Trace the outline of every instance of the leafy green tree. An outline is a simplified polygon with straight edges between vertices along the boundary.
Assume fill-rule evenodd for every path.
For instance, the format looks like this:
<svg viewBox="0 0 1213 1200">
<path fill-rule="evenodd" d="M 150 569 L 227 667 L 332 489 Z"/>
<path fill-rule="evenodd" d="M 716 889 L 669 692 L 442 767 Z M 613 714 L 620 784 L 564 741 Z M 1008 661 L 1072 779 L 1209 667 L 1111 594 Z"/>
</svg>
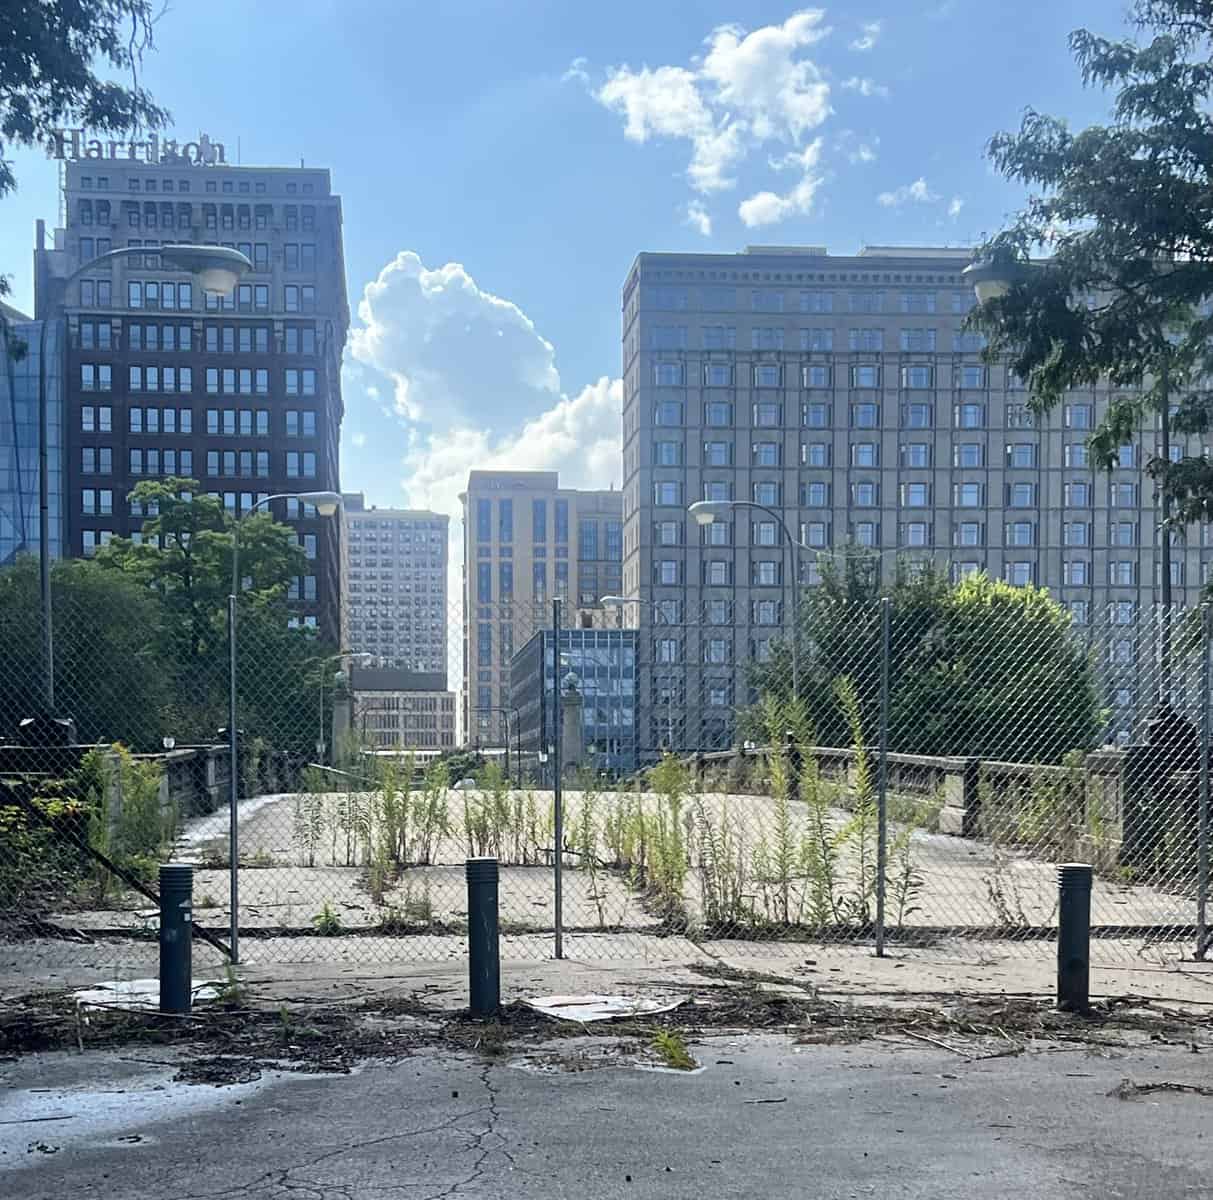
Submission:
<svg viewBox="0 0 1213 1200">
<path fill-rule="evenodd" d="M 1068 751 L 1093 747 L 1101 728 L 1094 669 L 1066 611 L 1042 589 L 1017 587 L 976 574 L 955 585 L 936 572 L 913 574 L 900 564 L 887 593 L 890 603 L 890 749 L 903 753 L 1044 762 L 1059 761 Z M 881 592 L 875 558 L 857 551 L 823 567 L 822 584 L 807 595 L 801 611 L 801 694 L 820 745 L 847 746 L 855 733 L 837 699 L 838 680 L 851 682 L 867 744 L 875 744 L 878 730 L 881 662 Z M 786 698 L 790 690 L 790 659 L 786 646 L 778 646 L 770 661 L 752 668 L 751 681 L 760 694 Z M 759 715 L 753 710 L 743 713 L 742 734 L 759 737 Z"/>
<path fill-rule="evenodd" d="M 17 186 L 12 160 L 5 156 L 5 147 L 45 145 L 55 127 L 80 126 L 111 135 L 161 127 L 169 116 L 139 84 L 138 71 L 145 53 L 152 49 L 156 14 L 152 0 L 6 0 L 0 7 L 0 199 Z M 94 68 L 99 63 L 130 83 L 103 78 Z M 0 275 L 0 296 L 8 291 L 7 280 Z"/>
<path fill-rule="evenodd" d="M 1162 494 L 1165 520 L 1178 525 L 1213 518 L 1213 470 L 1207 456 L 1190 456 L 1175 464 L 1155 448 L 1169 433 L 1205 432 L 1213 406 L 1208 380 L 1213 371 L 1213 319 L 1206 301 L 1213 296 L 1213 119 L 1209 111 L 1213 81 L 1213 0 L 1138 0 L 1132 10 L 1138 41 L 1108 39 L 1081 28 L 1069 40 L 1085 84 L 1114 92 L 1110 123 L 1072 132 L 1062 120 L 1028 109 L 1018 131 L 997 134 L 987 153 L 1003 175 L 1033 190 L 1013 224 L 988 242 L 982 253 L 1012 270 L 1016 281 L 1006 294 L 979 305 L 969 320 L 989 335 L 989 355 L 1006 359 L 1030 389 L 1032 407 L 1041 414 L 1055 407 L 1069 390 L 1109 381 L 1114 395 L 1091 441 L 1094 460 L 1105 469 L 1116 465 L 1121 447 L 1140 437 L 1148 470 Z"/>
<path fill-rule="evenodd" d="M 209 738 L 227 722 L 228 657 L 227 600 L 231 590 L 233 537 L 238 535 L 240 564 L 238 686 L 241 722 L 247 737 L 258 736 L 275 749 L 308 750 L 317 738 L 319 701 L 319 658 L 331 652 L 311 631 L 289 627 L 290 612 L 286 604 L 289 580 L 307 572 L 307 560 L 291 529 L 260 511 L 236 522 L 216 499 L 199 493 L 199 483 L 183 476 L 139 483 L 129 495 L 149 514 L 143 524 L 141 542 L 117 538 L 97 553 L 97 561 L 143 583 L 163 605 L 157 653 L 173 681 L 173 719 L 188 738 Z"/>
<path fill-rule="evenodd" d="M 53 614 L 55 623 L 55 684 L 59 711 L 73 716 L 82 742 L 122 742 L 140 750 L 158 749 L 163 735 L 171 732 L 171 682 L 156 651 L 162 613 L 155 597 L 137 580 L 88 560 L 68 560 L 52 565 Z M 0 697 L 0 732 L 11 736 L 21 718 L 41 713 L 43 704 L 41 644 L 31 633 L 40 627 L 41 611 L 38 563 L 28 556 L 0 572 L 0 664 L 5 682 Z"/>
</svg>

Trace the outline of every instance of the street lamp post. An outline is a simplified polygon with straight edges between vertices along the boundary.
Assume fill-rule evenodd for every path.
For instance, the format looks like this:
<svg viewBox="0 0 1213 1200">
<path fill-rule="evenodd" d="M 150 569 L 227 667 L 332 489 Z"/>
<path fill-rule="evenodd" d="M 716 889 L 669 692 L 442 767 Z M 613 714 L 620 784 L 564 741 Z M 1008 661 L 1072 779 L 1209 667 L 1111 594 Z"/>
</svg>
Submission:
<svg viewBox="0 0 1213 1200">
<path fill-rule="evenodd" d="M 767 506 L 747 500 L 730 500 L 720 501 L 702 500 L 691 504 L 688 510 L 698 523 L 705 526 L 729 515 L 733 510 L 743 508 L 760 510 L 773 518 L 785 538 L 789 554 L 790 575 L 788 583 L 791 599 L 789 614 L 791 625 L 792 693 L 794 698 L 799 695 L 799 657 L 798 650 L 799 634 L 796 610 L 796 591 L 799 580 L 799 542 L 794 538 L 780 514 Z"/>
<path fill-rule="evenodd" d="M 671 626 L 664 609 L 659 601 L 637 596 L 627 597 L 613 594 L 600 597 L 601 604 L 619 609 L 621 618 L 623 606 L 632 603 L 649 607 L 653 610 L 656 619 L 655 624 Z M 667 720 L 666 741 L 668 751 L 673 751 L 673 733 L 674 729 L 672 688 L 666 687 L 666 706 Z"/>
<path fill-rule="evenodd" d="M 276 500 L 293 499 L 314 505 L 319 515 L 327 517 L 336 513 L 342 502 L 340 494 L 330 491 L 273 494 L 260 499 L 244 512 L 235 516 L 232 531 L 232 586 L 228 600 L 229 664 L 229 702 L 228 727 L 230 780 L 229 785 L 229 877 L 230 899 L 230 947 L 232 964 L 239 964 L 238 871 L 238 791 L 237 672 L 237 598 L 240 591 L 239 558 L 239 533 L 241 521 L 259 508 Z"/>
<path fill-rule="evenodd" d="M 48 318 L 43 317 L 39 334 L 39 540 L 44 680 L 44 697 L 47 717 L 53 716 L 55 705 L 53 638 L 50 575 L 49 454 L 48 404 L 46 363 Z M 178 244 L 159 247 L 159 256 L 165 265 L 191 274 L 205 293 L 225 295 L 231 293 L 241 275 L 253 267 L 246 255 L 232 249 L 215 245 Z M 63 291 L 83 273 L 116 259 L 147 253 L 143 248 L 123 247 L 99 255 L 72 271 L 62 282 Z"/>
<path fill-rule="evenodd" d="M 510 712 L 514 712 L 515 720 L 514 730 L 516 743 L 515 768 L 518 775 L 518 786 L 521 786 L 521 730 L 520 711 L 516 705 L 502 706 L 477 706 L 471 711 L 478 712 L 495 712 L 503 715 L 505 723 L 505 771 L 507 786 L 511 782 L 509 749 L 510 741 Z"/>
</svg>

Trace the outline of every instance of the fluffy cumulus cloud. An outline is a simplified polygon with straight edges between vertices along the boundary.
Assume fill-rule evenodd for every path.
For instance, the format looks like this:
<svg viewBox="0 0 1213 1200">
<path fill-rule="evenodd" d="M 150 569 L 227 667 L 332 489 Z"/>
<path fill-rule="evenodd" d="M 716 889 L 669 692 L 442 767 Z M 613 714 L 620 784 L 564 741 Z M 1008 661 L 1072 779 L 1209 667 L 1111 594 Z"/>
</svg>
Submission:
<svg viewBox="0 0 1213 1200">
<path fill-rule="evenodd" d="M 458 598 L 462 529 L 460 496 L 472 469 L 558 469 L 563 485 L 574 487 L 620 487 L 622 383 L 605 377 L 569 395 L 563 391 L 553 348 L 518 305 L 482 287 L 461 263 L 428 268 L 416 253 L 402 250 L 363 291 L 344 376 L 349 434 L 343 465 L 343 483 L 353 490 L 367 490 L 376 502 L 431 508 L 451 515 L 451 574 L 448 583 L 453 604 Z"/>
<path fill-rule="evenodd" d="M 817 138 L 801 152 L 792 154 L 770 164 L 777 169 L 795 169 L 801 177 L 787 192 L 761 191 L 741 202 L 737 214 L 746 226 L 752 228 L 777 223 L 794 215 L 809 215 L 812 211 L 814 199 L 823 180 L 817 170 L 823 139 Z"/>
<path fill-rule="evenodd" d="M 351 350 L 356 361 L 377 371 L 392 382 L 395 412 L 411 421 L 482 417 L 500 408 L 503 387 L 524 414 L 550 404 L 560 393 L 553 346 L 537 332 L 532 321 L 514 304 L 479 287 L 461 264 L 451 263 L 429 270 L 414 251 L 401 251 L 365 289 L 357 310 L 361 323 L 351 334 Z"/>
<path fill-rule="evenodd" d="M 879 19 L 862 24 L 860 34 L 849 43 L 849 49 L 859 52 L 865 52 L 871 50 L 876 44 L 882 30 L 882 23 Z"/>
<path fill-rule="evenodd" d="M 711 217 L 703 203 L 697 200 L 692 200 L 687 206 L 685 212 L 685 223 L 705 237 L 710 237 L 712 232 Z"/>
<path fill-rule="evenodd" d="M 587 87 L 595 101 L 622 118 L 624 137 L 638 143 L 664 139 L 686 141 L 690 152 L 686 173 L 691 189 L 705 198 L 737 187 L 739 168 L 754 151 L 780 146 L 785 150 L 780 161 L 799 160 L 803 178 L 787 189 L 760 191 L 742 202 L 739 209 L 747 226 L 768 224 L 796 215 L 808 215 L 822 180 L 818 167 L 820 140 L 806 141 L 831 116 L 830 83 L 808 50 L 830 34 L 822 8 L 800 10 L 783 22 L 749 31 L 734 23 L 716 28 L 706 37 L 704 53 L 683 65 L 611 66 L 596 86 L 584 59 L 576 59 L 564 76 Z M 687 208 L 688 223 L 707 235 L 711 219 L 702 200 Z"/>
<path fill-rule="evenodd" d="M 964 202 L 962 198 L 958 196 L 954 196 L 949 203 L 947 211 L 949 218 L 956 219 L 959 215 L 963 208 Z"/>
<path fill-rule="evenodd" d="M 924 178 L 921 177 L 909 184 L 900 186 L 893 190 L 880 193 L 877 198 L 879 204 L 884 207 L 897 208 L 909 203 L 929 204 L 938 202 L 942 197 L 930 190 Z"/>
</svg>

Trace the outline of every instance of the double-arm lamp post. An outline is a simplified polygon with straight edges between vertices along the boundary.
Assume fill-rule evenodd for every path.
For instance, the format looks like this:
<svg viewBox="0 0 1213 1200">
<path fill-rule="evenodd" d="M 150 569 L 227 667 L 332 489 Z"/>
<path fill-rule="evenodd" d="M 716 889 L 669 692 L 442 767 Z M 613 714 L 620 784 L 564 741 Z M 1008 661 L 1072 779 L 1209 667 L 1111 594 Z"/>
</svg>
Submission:
<svg viewBox="0 0 1213 1200">
<path fill-rule="evenodd" d="M 44 316 L 39 332 L 38 403 L 39 438 L 39 541 L 44 703 L 47 717 L 55 716 L 54 650 L 50 576 L 49 442 L 47 378 L 47 329 L 51 321 Z M 165 267 L 189 273 L 205 294 L 230 295 L 238 280 L 253 265 L 245 255 L 233 249 L 216 245 L 177 244 L 161 246 L 157 252 Z M 146 255 L 149 251 L 140 247 L 125 247 L 105 252 L 75 269 L 61 281 L 66 305 L 66 289 L 83 274 L 116 260 L 133 255 Z"/>
</svg>

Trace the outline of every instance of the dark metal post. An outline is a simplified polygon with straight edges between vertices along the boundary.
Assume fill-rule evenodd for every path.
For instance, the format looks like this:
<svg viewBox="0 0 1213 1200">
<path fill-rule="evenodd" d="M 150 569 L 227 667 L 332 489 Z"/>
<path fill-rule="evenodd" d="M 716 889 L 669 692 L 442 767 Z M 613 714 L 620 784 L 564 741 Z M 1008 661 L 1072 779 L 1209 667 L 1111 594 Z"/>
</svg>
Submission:
<svg viewBox="0 0 1213 1200">
<path fill-rule="evenodd" d="M 794 730 L 786 730 L 785 735 L 785 743 L 784 748 L 788 771 L 788 784 L 789 800 L 796 801 L 801 798 L 801 773 L 803 764 L 800 749 L 796 742 Z"/>
<path fill-rule="evenodd" d="M 55 716 L 55 702 L 53 628 L 50 563 L 49 468 L 49 400 L 46 363 L 47 355 L 47 330 L 50 320 L 45 315 L 40 327 L 38 421 L 39 429 L 39 543 L 44 685 L 44 697 L 47 717 Z"/>
<path fill-rule="evenodd" d="M 562 739 L 562 714 L 560 668 L 560 602 L 557 598 L 553 603 L 553 696 L 554 700 L 552 757 L 554 782 L 554 955 L 557 960 L 563 959 L 563 815 L 561 743 Z"/>
<path fill-rule="evenodd" d="M 162 1013 L 185 1014 L 190 1012 L 192 995 L 192 902 L 193 868 L 191 864 L 161 864 L 159 871 L 160 905 L 159 949 L 160 1009 Z"/>
<path fill-rule="evenodd" d="M 467 858 L 465 865 L 467 888 L 469 935 L 469 988 L 470 1010 L 473 1016 L 490 1016 L 500 1009 L 499 895 L 499 865 L 496 857 Z"/>
<path fill-rule="evenodd" d="M 875 954 L 883 958 L 885 950 L 885 936 L 887 877 L 887 797 L 889 721 L 889 684 L 891 648 L 890 627 L 891 599 L 882 596 L 880 610 L 881 628 L 878 770 L 877 789 L 877 860 Z"/>
<path fill-rule="evenodd" d="M 1161 631 L 1159 705 L 1170 706 L 1172 694 L 1172 613 L 1171 546 L 1169 476 L 1172 465 L 1170 459 L 1170 399 L 1169 373 L 1165 362 L 1160 374 L 1161 406 L 1160 453 L 1163 473 L 1159 482 L 1161 506 L 1160 537 L 1160 550 L 1162 626 Z"/>
<path fill-rule="evenodd" d="M 228 722 L 230 770 L 229 793 L 229 891 L 230 917 L 229 940 L 232 965 L 239 964 L 239 895 L 238 872 L 239 851 L 238 840 L 238 794 L 237 671 L 237 597 L 234 589 L 228 605 L 229 641 L 229 707 Z M 235 549 L 234 545 L 233 556 L 235 573 Z"/>
<path fill-rule="evenodd" d="M 1090 932 L 1090 910 L 1093 870 L 1089 864 L 1069 863 L 1058 866 L 1059 898 L 1059 918 L 1057 964 L 1057 1005 L 1060 1010 L 1070 1012 L 1086 1012 L 1089 1006 Z"/>
<path fill-rule="evenodd" d="M 1195 955 L 1198 960 L 1204 959 L 1209 944 L 1208 925 L 1208 902 L 1210 878 L 1209 834 L 1210 830 L 1210 659 L 1210 633 L 1213 628 L 1213 606 L 1206 602 L 1200 608 L 1201 625 L 1200 642 L 1200 744 L 1198 835 L 1197 921 Z"/>
</svg>

